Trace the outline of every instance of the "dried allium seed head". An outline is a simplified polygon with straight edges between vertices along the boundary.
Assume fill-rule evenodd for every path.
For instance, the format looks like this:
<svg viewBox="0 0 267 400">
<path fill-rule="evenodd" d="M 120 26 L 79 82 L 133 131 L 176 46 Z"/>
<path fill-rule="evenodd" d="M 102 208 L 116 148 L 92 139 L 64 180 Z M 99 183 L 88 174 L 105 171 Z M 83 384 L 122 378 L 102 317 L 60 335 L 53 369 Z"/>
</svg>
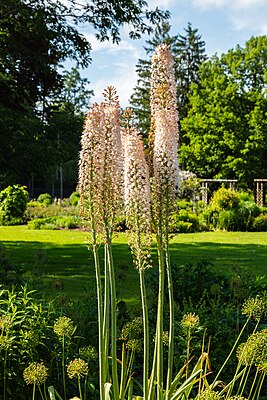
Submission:
<svg viewBox="0 0 267 400">
<path fill-rule="evenodd" d="M 169 46 L 162 44 L 157 47 L 152 58 L 151 91 L 150 97 L 151 107 L 151 114 L 154 138 L 153 165 L 154 169 L 154 173 L 157 189 L 163 193 L 168 192 L 170 197 L 174 197 L 177 193 L 180 180 L 178 161 L 178 116 L 176 94 L 176 87 L 173 69 L 173 61 Z"/>
</svg>

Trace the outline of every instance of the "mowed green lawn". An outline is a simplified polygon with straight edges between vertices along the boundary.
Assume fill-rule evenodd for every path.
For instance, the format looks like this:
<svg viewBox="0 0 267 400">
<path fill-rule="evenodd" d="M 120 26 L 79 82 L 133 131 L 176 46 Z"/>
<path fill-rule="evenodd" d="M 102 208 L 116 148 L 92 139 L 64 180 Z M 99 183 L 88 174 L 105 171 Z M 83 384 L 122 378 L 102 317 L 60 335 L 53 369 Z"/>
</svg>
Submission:
<svg viewBox="0 0 267 400">
<path fill-rule="evenodd" d="M 23 268 L 26 272 L 25 276 L 30 276 L 37 259 L 36 270 L 41 273 L 46 293 L 53 296 L 63 293 L 72 298 L 84 295 L 86 291 L 93 289 L 95 285 L 94 267 L 92 253 L 88 249 L 87 232 L 72 230 L 67 231 L 31 230 L 24 226 L 0 227 L 0 240 L 8 250 L 10 259 L 12 263 Z M 171 241 L 171 256 L 174 265 L 182 265 L 199 261 L 207 260 L 213 263 L 215 267 L 227 273 L 237 266 L 251 269 L 257 275 L 261 276 L 265 275 L 267 280 L 267 232 L 206 232 L 193 234 L 178 234 Z M 117 282 L 118 296 L 129 301 L 134 300 L 138 294 L 139 279 L 138 274 L 132 265 L 131 256 L 127 243 L 129 239 L 125 233 L 119 233 L 114 238 L 114 262 L 117 273 Z M 41 255 L 38 262 L 37 254 Z M 155 249 L 153 259 L 156 259 Z"/>
</svg>

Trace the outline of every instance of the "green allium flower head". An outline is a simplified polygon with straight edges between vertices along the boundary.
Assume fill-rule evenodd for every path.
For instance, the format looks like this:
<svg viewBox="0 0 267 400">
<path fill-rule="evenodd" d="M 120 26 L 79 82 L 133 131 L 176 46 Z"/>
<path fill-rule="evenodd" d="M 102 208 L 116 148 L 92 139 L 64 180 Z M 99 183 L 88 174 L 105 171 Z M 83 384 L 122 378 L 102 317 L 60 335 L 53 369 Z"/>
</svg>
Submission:
<svg viewBox="0 0 267 400">
<path fill-rule="evenodd" d="M 83 347 L 79 349 L 79 355 L 86 359 L 91 360 L 96 360 L 98 357 L 98 353 L 96 349 L 92 346 L 88 345 L 90 346 Z"/>
<path fill-rule="evenodd" d="M 266 363 L 267 357 L 267 328 L 259 332 L 254 333 L 250 335 L 246 342 L 240 345 L 237 350 L 237 357 L 239 361 L 243 365 L 253 365 L 264 368 Z"/>
<path fill-rule="evenodd" d="M 68 364 L 67 369 L 67 373 L 70 379 L 77 378 L 79 378 L 88 374 L 88 365 L 85 361 L 80 358 L 78 358 L 73 360 Z"/>
<path fill-rule="evenodd" d="M 11 337 L 8 335 L 0 335 L 0 350 L 4 350 L 5 351 L 11 348 L 13 339 L 13 337 Z"/>
<path fill-rule="evenodd" d="M 123 326 L 122 333 L 122 337 L 127 340 L 131 339 L 135 339 L 139 337 L 140 333 L 141 335 L 143 331 L 143 321 L 142 317 L 136 317 L 131 321 L 127 323 Z"/>
<path fill-rule="evenodd" d="M 219 400 L 223 398 L 219 395 L 219 393 L 212 390 L 206 389 L 208 390 L 205 390 L 200 394 L 196 397 L 196 400 Z"/>
<path fill-rule="evenodd" d="M 11 317 L 6 315 L 2 315 L 0 318 L 0 329 L 2 332 L 5 331 L 9 330 L 12 326 L 13 324 L 12 319 Z"/>
<path fill-rule="evenodd" d="M 33 362 L 26 368 L 25 369 L 23 373 L 23 377 L 26 383 L 29 384 L 35 384 L 39 385 L 44 383 L 46 380 L 48 376 L 48 368 L 42 363 Z"/>
<path fill-rule="evenodd" d="M 267 314 L 267 300 L 266 296 L 264 297 L 262 297 L 258 296 L 254 298 L 250 298 L 245 301 L 242 308 L 242 314 L 243 314 L 254 319 L 259 320 L 264 316 Z"/>
<path fill-rule="evenodd" d="M 194 330 L 198 328 L 200 324 L 199 317 L 193 313 L 187 313 L 189 314 L 185 314 L 182 319 L 181 322 L 182 327 L 186 330 Z"/>
<path fill-rule="evenodd" d="M 135 352 L 141 352 L 142 348 L 141 342 L 137 339 L 132 339 L 128 341 L 126 345 L 127 348 Z"/>
<path fill-rule="evenodd" d="M 63 316 L 64 317 L 59 317 L 56 321 L 54 325 L 54 332 L 60 337 L 61 337 L 65 336 L 70 338 L 72 337 L 74 333 L 76 328 L 74 326 L 73 322 L 70 318 Z"/>
</svg>

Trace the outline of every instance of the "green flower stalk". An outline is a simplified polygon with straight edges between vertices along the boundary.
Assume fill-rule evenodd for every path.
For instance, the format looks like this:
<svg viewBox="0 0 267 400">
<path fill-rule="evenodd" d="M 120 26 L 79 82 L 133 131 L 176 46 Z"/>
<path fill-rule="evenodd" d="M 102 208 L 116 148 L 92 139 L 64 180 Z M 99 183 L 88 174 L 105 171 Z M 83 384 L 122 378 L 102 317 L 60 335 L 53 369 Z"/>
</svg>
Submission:
<svg viewBox="0 0 267 400">
<path fill-rule="evenodd" d="M 104 92 L 104 101 L 91 107 L 87 115 L 81 140 L 81 148 L 79 164 L 79 185 L 81 212 L 82 216 L 88 222 L 94 256 L 97 288 L 98 310 L 99 354 L 100 400 L 105 398 L 105 384 L 108 379 L 108 350 L 109 346 L 108 339 L 110 330 L 112 367 L 112 375 L 113 395 L 116 400 L 119 395 L 117 369 L 116 342 L 117 337 L 116 318 L 116 298 L 115 279 L 111 246 L 114 223 L 121 210 L 122 204 L 122 153 L 119 120 L 120 122 L 120 108 L 115 88 L 110 86 Z M 101 281 L 101 267 L 98 252 L 100 243 L 104 243 L 105 253 L 105 289 L 103 293 Z M 109 326 L 111 322 L 111 330 Z"/>
<path fill-rule="evenodd" d="M 78 382 L 78 386 L 80 398 L 82 400 L 83 398 L 82 396 L 81 383 L 80 381 L 82 377 L 87 377 L 88 373 L 88 365 L 83 359 L 79 358 L 73 360 L 68 364 L 67 369 L 67 373 L 70 379 L 72 379 L 77 378 Z"/>
<path fill-rule="evenodd" d="M 130 246 L 134 261 L 135 266 L 139 273 L 141 295 L 143 319 L 144 341 L 143 385 L 143 395 L 146 400 L 148 396 L 149 353 L 149 332 L 148 313 L 144 273 L 151 265 L 149 249 L 151 238 L 150 223 L 151 215 L 149 172 L 146 161 L 143 143 L 136 128 L 131 123 L 131 110 L 127 109 L 123 115 L 125 125 L 122 130 L 124 165 L 124 196 L 127 226 L 130 228 L 131 234 Z"/>
<path fill-rule="evenodd" d="M 152 58 L 150 103 L 151 105 L 151 115 L 153 139 L 153 177 L 154 181 L 153 194 L 153 221 L 156 233 L 158 250 L 159 270 L 159 284 L 158 307 L 155 349 L 155 360 L 152 375 L 153 380 L 157 382 L 158 399 L 162 398 L 163 390 L 163 345 L 162 341 L 163 329 L 163 314 L 164 280 L 165 270 L 166 268 L 168 283 L 169 307 L 170 318 L 169 325 L 169 335 L 168 358 L 166 392 L 167 399 L 172 380 L 173 360 L 174 332 L 174 307 L 169 247 L 169 233 L 168 229 L 170 212 L 179 187 L 180 178 L 178 162 L 178 117 L 176 93 L 176 87 L 173 68 L 173 61 L 169 46 L 162 44 L 157 47 Z M 149 395 L 152 396 L 151 390 Z"/>
<path fill-rule="evenodd" d="M 63 387 L 64 399 L 66 400 L 66 386 L 65 365 L 65 352 L 66 338 L 70 339 L 73 335 L 76 329 L 71 319 L 65 316 L 63 316 L 58 318 L 54 324 L 54 331 L 57 336 L 62 343 L 62 361 L 61 359 L 62 367 L 62 373 Z"/>
<path fill-rule="evenodd" d="M 36 385 L 38 386 L 41 397 L 44 399 L 43 393 L 42 392 L 40 386 L 41 385 L 45 383 L 48 377 L 48 368 L 42 363 L 33 362 L 26 368 L 25 369 L 23 373 L 23 377 L 27 385 L 33 384 L 33 393 L 32 400 L 36 399 L 35 398 Z"/>
</svg>

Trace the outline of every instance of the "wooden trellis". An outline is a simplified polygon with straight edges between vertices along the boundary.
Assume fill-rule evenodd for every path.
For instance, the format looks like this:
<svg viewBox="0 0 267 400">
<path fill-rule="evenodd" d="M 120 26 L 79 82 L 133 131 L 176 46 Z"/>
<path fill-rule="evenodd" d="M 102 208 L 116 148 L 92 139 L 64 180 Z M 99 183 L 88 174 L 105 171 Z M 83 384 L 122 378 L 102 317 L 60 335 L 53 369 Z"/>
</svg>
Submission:
<svg viewBox="0 0 267 400">
<path fill-rule="evenodd" d="M 204 203 L 204 204 L 208 204 L 208 193 L 209 185 L 216 182 L 221 183 L 227 183 L 231 189 L 235 189 L 236 183 L 239 181 L 235 179 L 202 179 L 202 181 L 201 186 L 202 184 L 201 190 L 202 194 L 201 198 Z"/>
<path fill-rule="evenodd" d="M 267 179 L 254 179 L 254 182 L 256 186 L 255 200 L 257 205 L 260 206 L 264 206 L 265 200 L 266 187 L 267 183 Z"/>
</svg>

